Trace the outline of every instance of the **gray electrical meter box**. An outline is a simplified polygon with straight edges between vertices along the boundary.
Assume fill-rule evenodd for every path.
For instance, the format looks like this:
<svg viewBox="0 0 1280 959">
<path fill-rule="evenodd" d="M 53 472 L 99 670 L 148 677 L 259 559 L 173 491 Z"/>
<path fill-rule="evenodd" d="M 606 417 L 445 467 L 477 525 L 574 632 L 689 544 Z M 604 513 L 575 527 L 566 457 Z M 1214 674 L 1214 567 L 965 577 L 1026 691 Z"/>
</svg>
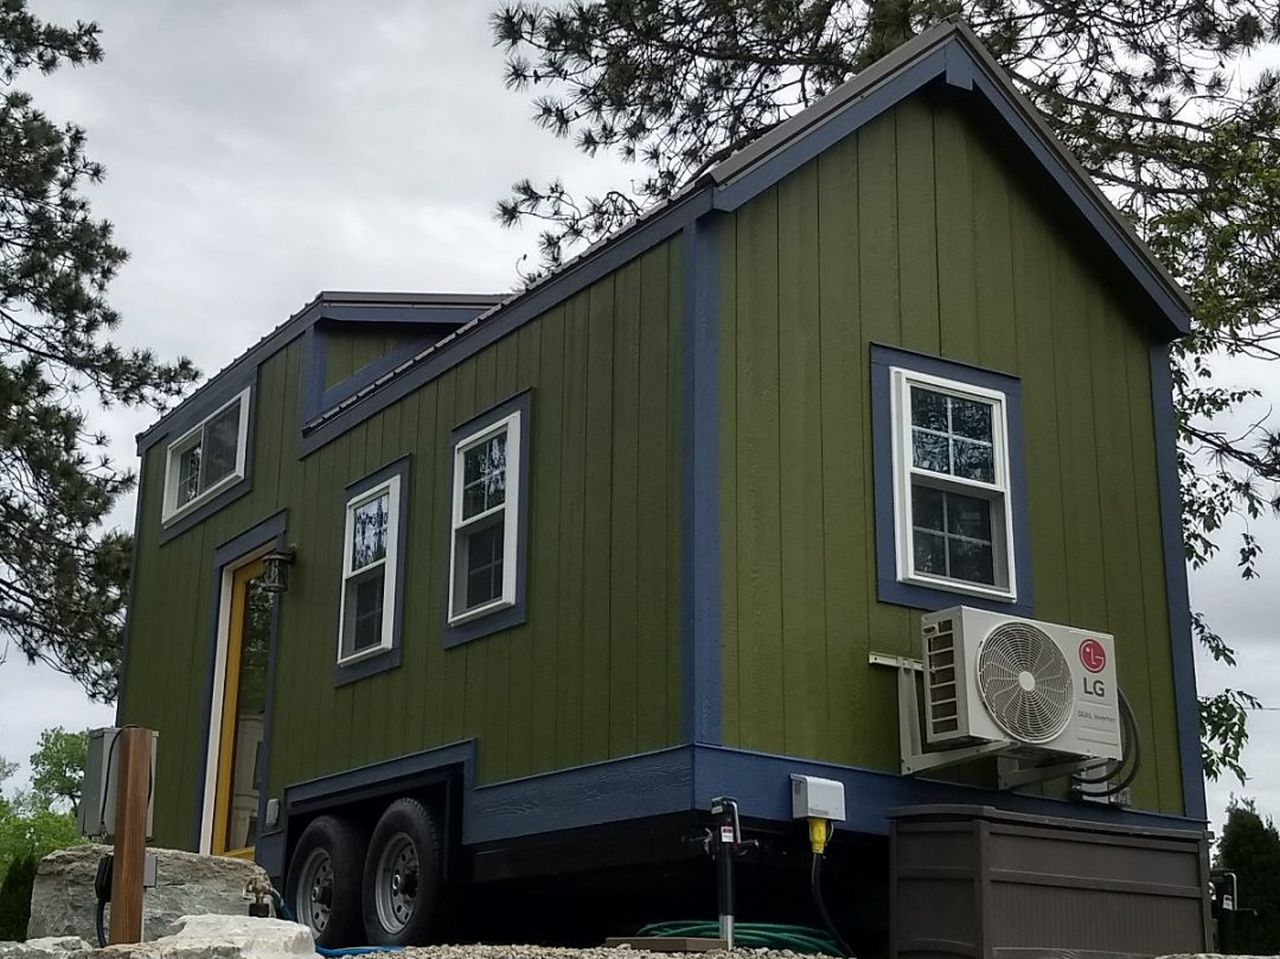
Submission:
<svg viewBox="0 0 1280 959">
<path fill-rule="evenodd" d="M 838 781 L 793 773 L 790 777 L 792 790 L 792 806 L 793 818 L 797 819 L 813 817 L 838 822 L 846 820 L 844 785 Z"/>
<path fill-rule="evenodd" d="M 107 841 L 113 840 L 116 817 L 116 804 L 120 775 L 119 728 L 108 727 L 90 731 L 81 799 L 78 814 L 79 831 L 82 836 Z M 152 730 L 150 738 L 150 781 L 154 786 L 158 733 Z M 147 840 L 153 838 L 154 787 L 148 796 L 146 824 Z"/>
</svg>

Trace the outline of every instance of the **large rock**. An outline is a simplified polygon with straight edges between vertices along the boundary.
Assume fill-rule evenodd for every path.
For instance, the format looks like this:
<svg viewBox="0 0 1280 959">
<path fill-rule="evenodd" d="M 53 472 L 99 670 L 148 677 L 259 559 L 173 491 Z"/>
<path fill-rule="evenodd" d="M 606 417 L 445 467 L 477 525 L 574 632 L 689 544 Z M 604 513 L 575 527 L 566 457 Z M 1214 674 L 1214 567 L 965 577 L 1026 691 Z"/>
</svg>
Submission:
<svg viewBox="0 0 1280 959">
<path fill-rule="evenodd" d="M 316 959 L 312 933 L 308 927 L 284 920 L 222 915 L 199 915 L 180 918 L 175 924 L 175 934 L 142 944 L 111 946 L 96 953 L 91 959 L 302 959 Z"/>
<path fill-rule="evenodd" d="M 91 948 L 90 944 L 81 938 L 73 936 L 29 939 L 25 942 L 0 942 L 0 959 L 71 959 L 75 956 L 87 952 Z"/>
<path fill-rule="evenodd" d="M 200 915 L 181 917 L 173 923 L 175 933 L 149 942 L 111 946 L 104 949 L 92 949 L 87 942 L 75 937 L 31 939 L 24 943 L 0 943 L 0 959 L 317 959 L 311 931 L 305 926 L 276 919 L 258 919 L 247 916 Z"/>
<path fill-rule="evenodd" d="M 246 916 L 249 903 L 244 892 L 251 879 L 266 880 L 265 872 L 254 863 L 226 857 L 214 857 L 167 849 L 153 849 L 157 856 L 156 887 L 145 890 L 143 938 L 148 942 L 178 932 L 181 917 L 205 915 Z M 76 936 L 96 944 L 94 879 L 99 859 L 109 848 L 97 845 L 83 845 L 53 852 L 40 862 L 33 887 L 31 916 L 27 931 L 28 938 Z"/>
</svg>

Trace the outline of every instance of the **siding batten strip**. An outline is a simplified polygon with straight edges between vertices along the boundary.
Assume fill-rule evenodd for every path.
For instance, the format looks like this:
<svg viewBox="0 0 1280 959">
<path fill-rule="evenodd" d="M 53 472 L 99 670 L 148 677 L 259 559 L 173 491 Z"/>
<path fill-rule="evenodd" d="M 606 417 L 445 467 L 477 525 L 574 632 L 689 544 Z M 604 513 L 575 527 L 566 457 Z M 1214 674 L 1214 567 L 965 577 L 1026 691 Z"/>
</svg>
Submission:
<svg viewBox="0 0 1280 959">
<path fill-rule="evenodd" d="M 1200 746 L 1198 707 L 1188 587 L 1181 523 L 1182 510 L 1177 461 L 1177 425 L 1173 403 L 1169 345 L 1161 342 L 1150 347 L 1150 364 L 1160 511 L 1174 685 L 1181 770 L 1184 815 L 1191 819 L 1208 820 Z"/>
<path fill-rule="evenodd" d="M 684 463 L 682 543 L 684 664 L 682 672 L 684 741 L 717 745 L 721 738 L 721 592 L 719 490 L 719 298 L 718 237 L 713 214 L 699 218 L 686 226 L 683 241 L 682 285 L 684 321 Z"/>
</svg>

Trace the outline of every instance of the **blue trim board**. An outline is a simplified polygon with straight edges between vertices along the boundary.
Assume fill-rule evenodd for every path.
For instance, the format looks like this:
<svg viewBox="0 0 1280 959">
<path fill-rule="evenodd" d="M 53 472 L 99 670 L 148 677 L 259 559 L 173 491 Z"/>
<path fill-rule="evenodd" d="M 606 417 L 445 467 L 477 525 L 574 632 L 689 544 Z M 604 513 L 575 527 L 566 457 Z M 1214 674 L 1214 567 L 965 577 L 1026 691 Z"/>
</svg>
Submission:
<svg viewBox="0 0 1280 959">
<path fill-rule="evenodd" d="M 625 821 L 691 809 L 693 790 L 693 747 L 683 746 L 580 766 L 547 774 L 476 787 L 464 796 L 462 834 L 466 845 L 586 826 Z"/>
<path fill-rule="evenodd" d="M 1150 370 L 1156 449 L 1156 461 L 1172 663 L 1184 809 L 1188 817 L 1202 821 L 1208 820 L 1201 752 L 1198 697 L 1195 674 L 1194 649 L 1182 524 L 1182 501 L 1177 456 L 1177 418 L 1174 406 L 1169 344 L 1157 344 L 1150 347 Z"/>
<path fill-rule="evenodd" d="M 385 791 L 390 787 L 401 787 L 446 769 L 458 769 L 462 774 L 464 788 L 471 788 L 475 759 L 475 739 L 469 739 L 371 764 L 344 772 L 324 776 L 288 786 L 284 791 L 283 814 L 328 806 L 355 798 L 362 798 L 370 791 Z"/>
<path fill-rule="evenodd" d="M 706 810 L 712 797 L 729 794 L 738 800 L 742 816 L 775 821 L 791 821 L 790 774 L 797 773 L 835 780 L 845 784 L 847 820 L 837 828 L 863 833 L 888 835 L 890 810 L 903 806 L 935 803 L 989 806 L 1008 811 L 1143 828 L 1163 828 L 1203 832 L 1204 822 L 1183 817 L 992 790 L 968 785 L 898 775 L 876 770 L 721 747 L 695 747 L 695 766 L 693 808 Z"/>
<path fill-rule="evenodd" d="M 282 823 L 294 814 L 397 793 L 451 773 L 462 778 L 462 843 L 472 845 L 683 812 L 706 812 L 713 797 L 727 795 L 738 799 L 743 817 L 784 824 L 791 823 L 790 774 L 801 773 L 839 781 L 845 785 L 847 820 L 838 827 L 853 832 L 887 836 L 891 809 L 928 803 L 985 806 L 1007 811 L 1143 829 L 1167 829 L 1204 834 L 1202 820 L 995 791 L 966 785 L 905 777 L 881 771 L 716 746 L 684 745 L 491 784 L 474 785 L 476 741 L 468 740 L 286 787 Z M 283 872 L 283 864 L 267 863 L 260 852 L 258 860 L 273 876 Z"/>
<path fill-rule="evenodd" d="M 286 546 L 287 510 L 281 510 L 223 544 L 214 551 L 212 564 L 208 643 L 206 651 L 205 682 L 203 693 L 203 710 L 198 714 L 206 718 L 200 737 L 195 787 L 192 849 L 200 849 L 205 788 L 206 758 L 209 750 L 209 721 L 212 717 L 223 575 L 226 568 L 248 553 L 273 542 L 282 549 Z M 272 724 L 274 705 L 274 666 L 279 620 L 278 615 L 273 615 L 270 649 L 268 692 L 264 721 L 264 751 L 261 758 L 263 769 L 270 769 L 270 742 L 268 732 Z M 259 798 L 259 822 L 264 821 L 266 794 L 261 790 Z"/>
<path fill-rule="evenodd" d="M 1025 464 L 1025 446 L 1020 379 L 1009 374 L 894 347 L 871 345 L 871 388 L 875 545 L 877 572 L 877 597 L 881 602 L 931 611 L 961 604 L 1026 617 L 1034 616 L 1034 589 L 1031 559 L 1029 502 Z M 1005 602 L 964 593 L 900 582 L 897 577 L 897 562 L 892 441 L 891 367 L 899 367 L 1003 392 L 1007 417 L 1014 560 L 1018 601 Z"/>
<path fill-rule="evenodd" d="M 682 596 L 682 720 L 685 737 L 688 742 L 720 743 L 722 716 L 721 668 L 722 610 L 720 530 L 719 345 L 720 304 L 719 235 L 716 214 L 708 214 L 686 225 L 682 241 L 683 353 L 684 372 L 683 393 Z"/>
</svg>

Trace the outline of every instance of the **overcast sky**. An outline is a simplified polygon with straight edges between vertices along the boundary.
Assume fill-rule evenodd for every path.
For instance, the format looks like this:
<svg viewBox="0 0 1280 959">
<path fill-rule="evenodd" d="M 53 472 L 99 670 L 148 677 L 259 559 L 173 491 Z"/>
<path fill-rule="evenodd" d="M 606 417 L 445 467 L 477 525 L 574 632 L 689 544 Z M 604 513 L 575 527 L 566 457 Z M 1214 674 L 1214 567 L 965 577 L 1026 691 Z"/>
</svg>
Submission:
<svg viewBox="0 0 1280 959">
<path fill-rule="evenodd" d="M 90 192 L 95 214 L 111 219 L 131 258 L 112 289 L 111 300 L 125 318 L 117 339 L 124 344 L 148 344 L 164 356 L 189 355 L 206 374 L 219 369 L 322 289 L 488 292 L 515 286 L 517 260 L 534 246 L 533 230 L 502 230 L 492 217 L 494 203 L 518 177 L 561 177 L 573 190 L 589 192 L 627 183 L 629 169 L 610 159 L 589 160 L 531 123 L 528 98 L 503 88 L 501 51 L 492 47 L 486 17 L 494 3 L 382 0 L 377 4 L 221 0 L 217 3 L 34 0 L 33 9 L 53 22 L 98 19 L 107 60 L 89 68 L 19 81 L 53 119 L 74 121 L 87 129 L 90 156 L 106 164 L 108 179 Z M 1234 570 L 1232 549 L 1192 579 L 1193 599 L 1240 651 L 1241 668 L 1234 674 L 1202 663 L 1201 690 L 1240 685 L 1280 705 L 1280 645 L 1275 642 L 1280 582 L 1280 537 L 1270 522 L 1263 537 L 1277 546 L 1264 560 L 1262 583 L 1244 584 Z M 75 684 L 44 667 L 29 667 L 12 655 L 0 668 L 0 756 L 25 761 L 42 728 L 60 724 L 70 728 L 108 724 L 114 710 L 87 702 Z M 1246 764 L 1255 778 L 1244 791 L 1280 814 L 1279 712 L 1255 713 Z M 133 436 L 154 418 L 145 412 L 120 411 L 102 418 L 120 463 L 134 464 Z M 1237 381 L 1263 386 L 1268 370 L 1235 366 L 1228 374 Z M 1209 789 L 1215 820 L 1233 787 L 1226 783 Z M 133 498 L 121 501 L 113 521 L 132 526 Z"/>
</svg>

